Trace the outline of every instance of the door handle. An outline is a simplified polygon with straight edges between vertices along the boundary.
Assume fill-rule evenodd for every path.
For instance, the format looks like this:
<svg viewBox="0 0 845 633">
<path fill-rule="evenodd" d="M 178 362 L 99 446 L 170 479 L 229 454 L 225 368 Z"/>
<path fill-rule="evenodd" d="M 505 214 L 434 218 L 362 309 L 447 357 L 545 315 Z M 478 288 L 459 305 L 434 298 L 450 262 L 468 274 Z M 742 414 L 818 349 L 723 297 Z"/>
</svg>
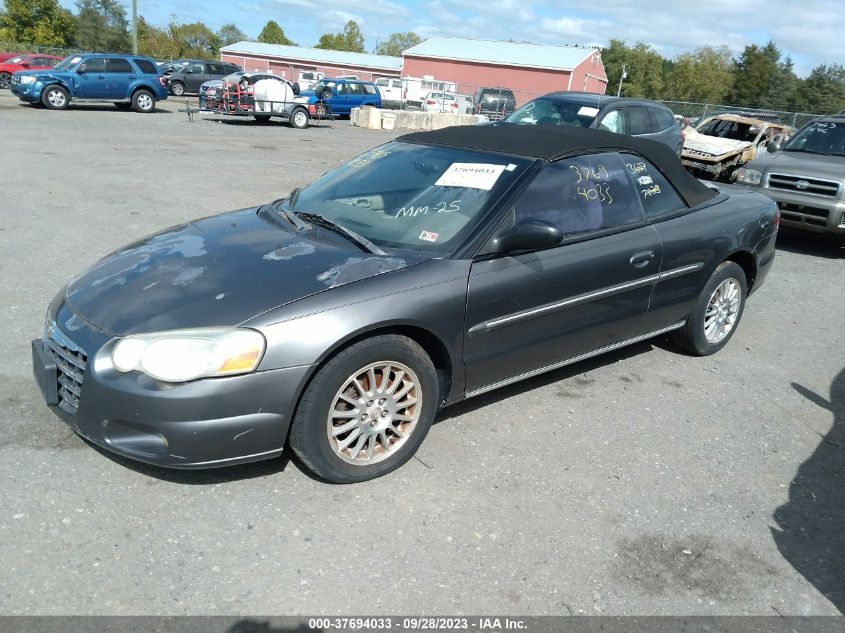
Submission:
<svg viewBox="0 0 845 633">
<path fill-rule="evenodd" d="M 129 74 L 128 79 L 133 80 L 137 79 L 136 78 L 134 75 L 130 75 Z"/>
<path fill-rule="evenodd" d="M 654 251 L 644 251 L 633 254 L 628 262 L 635 267 L 640 268 L 645 267 L 655 256 Z"/>
<path fill-rule="evenodd" d="M 98 74 L 97 79 L 105 79 L 105 76 L 103 75 L 99 75 Z"/>
</svg>

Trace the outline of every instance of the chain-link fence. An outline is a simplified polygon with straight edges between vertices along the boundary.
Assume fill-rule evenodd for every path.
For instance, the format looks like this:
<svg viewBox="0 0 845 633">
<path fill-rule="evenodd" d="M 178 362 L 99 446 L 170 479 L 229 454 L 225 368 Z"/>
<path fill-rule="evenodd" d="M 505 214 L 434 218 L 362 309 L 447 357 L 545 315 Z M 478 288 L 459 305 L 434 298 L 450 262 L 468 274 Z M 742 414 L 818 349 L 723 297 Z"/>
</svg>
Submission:
<svg viewBox="0 0 845 633">
<path fill-rule="evenodd" d="M 75 53 L 85 52 L 78 49 L 44 46 L 20 43 L 4 40 L 0 40 L 0 52 L 17 53 L 25 53 L 49 55 L 53 55 L 62 57 L 66 57 Z"/>
<path fill-rule="evenodd" d="M 676 114 L 688 118 L 691 122 L 719 114 L 736 114 L 787 125 L 797 129 L 823 115 L 806 113 L 763 109 L 714 104 L 677 101 L 661 101 Z"/>
</svg>

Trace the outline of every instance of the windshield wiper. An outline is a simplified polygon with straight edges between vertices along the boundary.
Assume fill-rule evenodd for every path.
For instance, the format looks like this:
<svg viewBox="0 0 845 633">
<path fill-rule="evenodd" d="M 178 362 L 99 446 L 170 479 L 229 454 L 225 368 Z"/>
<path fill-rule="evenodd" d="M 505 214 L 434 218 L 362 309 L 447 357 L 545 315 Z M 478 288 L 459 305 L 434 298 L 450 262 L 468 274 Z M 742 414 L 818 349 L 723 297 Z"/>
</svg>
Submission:
<svg viewBox="0 0 845 633">
<path fill-rule="evenodd" d="M 281 204 L 287 200 L 292 199 L 299 191 L 299 189 L 295 189 L 288 198 L 279 199 L 271 203 L 271 207 L 276 213 L 289 222 L 295 227 L 297 231 L 301 231 L 307 229 L 307 225 L 301 220 L 294 213 L 283 210 L 279 208 Z"/>
<path fill-rule="evenodd" d="M 373 254 L 382 255 L 387 254 L 366 238 L 351 230 L 319 214 L 315 213 L 300 211 L 295 211 L 291 214 L 299 217 L 297 218 L 327 228 L 343 235 L 355 243 L 364 250 Z"/>
</svg>

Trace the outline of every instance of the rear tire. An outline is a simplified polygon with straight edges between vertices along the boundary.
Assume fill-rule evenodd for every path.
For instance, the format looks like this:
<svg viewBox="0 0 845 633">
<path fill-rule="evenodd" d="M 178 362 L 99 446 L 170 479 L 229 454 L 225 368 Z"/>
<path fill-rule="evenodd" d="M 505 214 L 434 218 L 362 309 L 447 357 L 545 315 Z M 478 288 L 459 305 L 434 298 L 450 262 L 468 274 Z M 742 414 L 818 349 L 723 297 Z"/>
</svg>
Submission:
<svg viewBox="0 0 845 633">
<path fill-rule="evenodd" d="M 0 89 L 6 89 L 10 88 L 11 82 L 11 74 L 3 71 L 0 75 Z"/>
<path fill-rule="evenodd" d="M 323 479 L 337 483 L 354 483 L 380 477 L 400 467 L 414 455 L 430 428 L 436 412 L 440 396 L 436 370 L 429 356 L 415 341 L 399 335 L 382 335 L 358 342 L 336 354 L 318 371 L 304 392 L 292 422 L 289 442 L 292 449 L 310 471 Z"/>
<path fill-rule="evenodd" d="M 169 89 L 171 94 L 175 96 L 182 96 L 185 92 L 185 86 L 182 82 L 176 81 L 172 81 Z"/>
<path fill-rule="evenodd" d="M 735 332 L 743 313 L 747 292 L 747 281 L 743 269 L 734 262 L 726 261 L 718 266 L 703 289 L 684 327 L 672 333 L 671 338 L 677 346 L 695 355 L 704 356 L 712 354 L 723 348 Z"/>
<path fill-rule="evenodd" d="M 289 118 L 290 126 L 296 129 L 304 129 L 308 127 L 309 119 L 307 112 L 304 108 L 296 108 L 291 114 Z"/>
<path fill-rule="evenodd" d="M 131 106 L 134 111 L 140 113 L 152 113 L 155 109 L 155 99 L 152 93 L 146 90 L 137 90 L 132 96 Z"/>
<path fill-rule="evenodd" d="M 58 85 L 50 85 L 45 87 L 42 93 L 41 102 L 46 108 L 54 110 L 63 110 L 68 107 L 69 99 L 67 90 Z"/>
</svg>

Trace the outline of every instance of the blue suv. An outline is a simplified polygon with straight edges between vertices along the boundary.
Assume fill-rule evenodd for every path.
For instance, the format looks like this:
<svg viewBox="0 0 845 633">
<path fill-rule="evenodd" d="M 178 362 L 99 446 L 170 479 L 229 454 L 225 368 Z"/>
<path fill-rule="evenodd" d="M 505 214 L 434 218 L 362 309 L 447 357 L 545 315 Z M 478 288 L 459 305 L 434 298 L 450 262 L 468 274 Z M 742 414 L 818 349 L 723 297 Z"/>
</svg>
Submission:
<svg viewBox="0 0 845 633">
<path fill-rule="evenodd" d="M 106 54 L 76 54 L 68 57 L 52 68 L 43 70 L 20 71 L 13 74 L 10 89 L 21 101 L 42 105 L 49 109 L 61 110 L 67 108 L 71 102 L 111 102 L 121 109 L 132 109 L 137 112 L 154 112 L 156 101 L 166 99 L 168 94 L 165 82 L 158 67 L 152 59 L 143 56 Z"/>
<path fill-rule="evenodd" d="M 319 110 L 325 108 L 324 103 L 329 103 L 331 114 L 349 116 L 352 108 L 368 105 L 382 107 L 381 95 L 374 83 L 364 81 L 326 78 L 317 83 L 313 90 L 303 91 L 299 95 L 308 99 L 308 103 L 316 105 L 318 115 L 323 116 L 327 112 Z M 331 94 L 325 98 L 324 94 Z M 326 93 L 327 88 L 330 92 Z"/>
</svg>

